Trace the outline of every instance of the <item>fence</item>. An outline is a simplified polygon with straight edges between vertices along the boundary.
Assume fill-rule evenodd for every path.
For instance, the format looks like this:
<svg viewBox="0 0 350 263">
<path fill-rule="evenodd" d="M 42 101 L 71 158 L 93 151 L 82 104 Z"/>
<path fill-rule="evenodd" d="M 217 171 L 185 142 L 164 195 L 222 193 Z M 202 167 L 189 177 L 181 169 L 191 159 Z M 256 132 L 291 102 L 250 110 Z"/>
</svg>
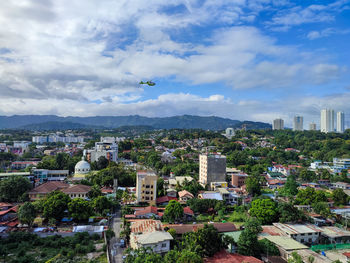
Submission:
<svg viewBox="0 0 350 263">
<path fill-rule="evenodd" d="M 311 246 L 311 250 L 316 251 L 324 251 L 329 250 L 346 249 L 350 249 L 350 243 L 345 243 L 347 244 L 331 244 L 321 245 L 317 245 Z"/>
</svg>

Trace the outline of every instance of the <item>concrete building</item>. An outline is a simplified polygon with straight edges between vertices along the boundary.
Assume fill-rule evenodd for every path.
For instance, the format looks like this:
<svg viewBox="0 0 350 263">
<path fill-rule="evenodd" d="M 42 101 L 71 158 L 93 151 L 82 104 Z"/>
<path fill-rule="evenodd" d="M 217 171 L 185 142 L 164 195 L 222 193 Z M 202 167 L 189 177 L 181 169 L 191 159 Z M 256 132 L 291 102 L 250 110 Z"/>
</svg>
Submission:
<svg viewBox="0 0 350 263">
<path fill-rule="evenodd" d="M 294 117 L 293 126 L 293 131 L 303 131 L 303 117 L 301 116 L 296 116 Z"/>
<path fill-rule="evenodd" d="M 235 130 L 232 128 L 227 128 L 225 131 L 224 136 L 229 139 L 230 139 L 235 136 Z"/>
<path fill-rule="evenodd" d="M 100 142 L 96 142 L 94 148 L 92 149 L 84 150 L 84 155 L 89 162 L 91 162 L 98 161 L 99 157 L 104 157 L 110 161 L 117 162 L 118 160 L 118 138 L 110 137 L 101 137 Z"/>
<path fill-rule="evenodd" d="M 337 117 L 336 131 L 339 133 L 343 133 L 345 130 L 345 117 L 344 112 L 339 111 L 336 115 Z"/>
<path fill-rule="evenodd" d="M 350 158 L 333 158 L 333 166 L 338 167 L 336 168 L 346 169 L 350 169 Z"/>
<path fill-rule="evenodd" d="M 239 188 L 243 186 L 244 184 L 245 186 L 245 181 L 248 177 L 248 175 L 244 173 L 239 173 L 237 174 L 232 174 L 231 180 L 231 184 L 234 186 Z"/>
<path fill-rule="evenodd" d="M 199 157 L 199 183 L 200 183 L 205 186 L 205 185 L 209 184 L 209 186 L 211 182 L 221 182 L 226 181 L 226 156 L 221 155 L 217 154 L 201 154 Z"/>
<path fill-rule="evenodd" d="M 314 225 L 308 224 L 289 224 L 277 223 L 273 223 L 274 226 L 278 228 L 288 236 L 299 242 L 303 244 L 318 244 L 321 235 L 322 229 Z"/>
<path fill-rule="evenodd" d="M 321 132 L 327 133 L 330 132 L 334 132 L 334 110 L 330 109 L 322 109 L 321 112 Z"/>
<path fill-rule="evenodd" d="M 313 123 L 313 122 L 309 124 L 309 130 L 311 131 L 315 131 L 317 129 L 316 124 L 317 123 Z"/>
<path fill-rule="evenodd" d="M 284 128 L 284 120 L 282 119 L 276 119 L 274 120 L 273 121 L 273 130 L 283 130 Z"/>
<path fill-rule="evenodd" d="M 136 192 L 137 201 L 138 203 L 143 202 L 150 203 L 148 204 L 154 205 L 156 201 L 157 185 L 157 181 L 158 177 L 157 176 L 154 172 L 146 171 L 137 171 Z"/>
<path fill-rule="evenodd" d="M 39 169 L 33 169 L 32 172 L 34 176 L 35 179 L 39 180 L 39 182 L 52 181 L 63 181 L 67 178 L 69 174 L 69 170 L 57 170 Z"/>
</svg>

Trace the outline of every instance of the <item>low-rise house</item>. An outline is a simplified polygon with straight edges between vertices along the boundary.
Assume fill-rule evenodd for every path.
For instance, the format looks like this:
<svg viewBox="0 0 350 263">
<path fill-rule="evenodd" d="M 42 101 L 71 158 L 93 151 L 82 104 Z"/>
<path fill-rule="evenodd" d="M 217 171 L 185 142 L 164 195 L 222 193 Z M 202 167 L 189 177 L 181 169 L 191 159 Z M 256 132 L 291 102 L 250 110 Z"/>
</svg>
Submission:
<svg viewBox="0 0 350 263">
<path fill-rule="evenodd" d="M 28 194 L 31 201 L 33 201 L 45 198 L 48 194 L 54 191 L 65 189 L 69 187 L 69 184 L 57 181 L 53 181 L 51 182 L 47 182 L 36 187 L 30 191 L 29 192 Z"/>
<path fill-rule="evenodd" d="M 57 170 L 39 169 L 33 169 L 32 172 L 34 176 L 34 178 L 41 182 L 50 181 L 64 181 L 67 177 L 69 174 L 69 170 Z"/>
<path fill-rule="evenodd" d="M 11 163 L 11 169 L 16 170 L 20 170 L 25 169 L 30 166 L 36 166 L 38 163 L 38 161 L 16 161 Z"/>
<path fill-rule="evenodd" d="M 325 227 L 321 227 L 322 231 L 321 236 L 328 240 L 331 244 L 338 244 L 349 243 L 350 241 L 350 231 L 345 230 L 337 227 L 331 226 L 323 226 Z"/>
<path fill-rule="evenodd" d="M 90 235 L 97 234 L 100 236 L 102 236 L 104 231 L 104 226 L 100 226 L 86 225 L 81 225 L 77 226 L 73 226 L 73 231 L 71 232 L 75 233 L 82 232 L 86 232 L 90 234 Z"/>
<path fill-rule="evenodd" d="M 130 245 L 132 249 L 147 248 L 152 248 L 153 252 L 162 254 L 168 252 L 170 249 L 170 241 L 174 239 L 169 233 L 163 230 L 160 221 L 156 220 L 140 220 L 132 223 L 130 227 L 131 231 L 130 238 Z"/>
<path fill-rule="evenodd" d="M 6 225 L 7 222 L 10 222 L 18 218 L 17 217 L 18 206 L 15 206 L 10 208 L 9 209 L 0 211 L 0 221 L 2 225 Z"/>
<path fill-rule="evenodd" d="M 74 199 L 75 198 L 83 198 L 83 199 L 87 198 L 87 195 L 88 193 L 91 189 L 91 187 L 86 185 L 79 184 L 60 190 L 64 193 L 70 196 L 70 198 Z"/>
<path fill-rule="evenodd" d="M 172 188 L 175 189 L 177 185 L 184 185 L 184 183 L 189 182 L 190 182 L 194 179 L 192 177 L 188 176 L 176 176 L 174 177 L 170 177 L 168 181 L 168 188 Z"/>
<path fill-rule="evenodd" d="M 170 188 L 166 190 L 166 192 L 167 196 L 172 197 L 176 197 L 177 195 L 177 191 L 174 189 Z"/>
<path fill-rule="evenodd" d="M 190 221 L 193 220 L 194 216 L 194 212 L 191 210 L 189 206 L 185 206 L 183 210 L 185 219 L 186 221 Z"/>
<path fill-rule="evenodd" d="M 286 182 L 285 180 L 273 179 L 268 179 L 267 182 L 267 187 L 271 189 L 277 189 L 283 187 Z"/>
<path fill-rule="evenodd" d="M 180 202 L 182 203 L 186 203 L 189 200 L 194 198 L 194 195 L 191 193 L 185 190 L 178 192 Z"/>
<path fill-rule="evenodd" d="M 207 258 L 203 261 L 206 263 L 263 263 L 263 261 L 254 257 L 250 256 L 247 256 L 234 253 L 235 254 L 231 254 L 224 250 L 221 251 L 216 253 L 213 257 Z"/>
<path fill-rule="evenodd" d="M 220 188 L 226 188 L 228 187 L 228 183 L 224 181 L 222 182 L 211 182 L 210 185 L 210 190 L 215 191 L 219 189 Z"/>
<path fill-rule="evenodd" d="M 284 259 L 288 260 L 289 256 L 292 252 L 297 251 L 303 249 L 307 249 L 309 248 L 305 245 L 297 241 L 290 237 L 286 236 L 264 236 L 260 238 L 262 239 L 266 238 L 267 239 L 276 245 L 280 252 L 280 254 Z"/>
<path fill-rule="evenodd" d="M 172 200 L 178 201 L 179 200 L 175 197 L 168 196 L 164 196 L 162 197 L 158 197 L 156 200 L 156 204 L 159 205 L 166 205 Z"/>
<path fill-rule="evenodd" d="M 280 229 L 282 231 L 288 236 L 301 243 L 306 244 L 318 244 L 321 235 L 322 229 L 314 225 L 310 224 L 291 224 L 273 223 L 273 225 Z"/>
<path fill-rule="evenodd" d="M 205 191 L 201 192 L 198 196 L 198 198 L 203 199 L 213 199 L 221 201 L 223 201 L 223 197 L 222 196 L 219 192 L 211 191 Z"/>
<path fill-rule="evenodd" d="M 231 185 L 235 187 L 242 187 L 245 183 L 246 179 L 248 178 L 248 174 L 244 173 L 240 172 L 242 173 L 233 173 L 231 176 Z"/>
<path fill-rule="evenodd" d="M 335 182 L 337 183 L 333 183 L 334 188 L 339 188 L 345 190 L 350 189 L 350 184 L 343 182 Z"/>
<path fill-rule="evenodd" d="M 161 216 L 159 215 L 157 207 L 151 206 L 149 206 L 139 210 L 134 211 L 136 212 L 134 213 L 136 218 L 149 218 L 147 219 L 154 218 L 160 218 Z"/>
<path fill-rule="evenodd" d="M 14 207 L 14 205 L 10 203 L 4 202 L 0 202 L 0 211 L 4 211 L 9 209 L 13 207 Z"/>
</svg>

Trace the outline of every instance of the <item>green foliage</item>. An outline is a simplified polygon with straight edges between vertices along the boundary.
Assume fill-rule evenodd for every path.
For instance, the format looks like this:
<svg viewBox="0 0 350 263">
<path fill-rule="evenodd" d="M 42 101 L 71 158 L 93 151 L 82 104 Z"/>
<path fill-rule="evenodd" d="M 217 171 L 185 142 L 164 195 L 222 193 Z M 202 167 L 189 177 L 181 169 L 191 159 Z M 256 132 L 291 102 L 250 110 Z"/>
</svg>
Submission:
<svg viewBox="0 0 350 263">
<path fill-rule="evenodd" d="M 292 252 L 291 256 L 288 260 L 288 263 L 304 263 L 301 256 L 296 252 Z"/>
<path fill-rule="evenodd" d="M 103 211 L 107 209 L 111 209 L 112 207 L 112 203 L 107 197 L 103 196 L 97 196 L 99 197 L 94 198 L 92 202 L 93 202 L 93 207 L 95 210 L 97 212 L 101 214 L 102 214 Z"/>
<path fill-rule="evenodd" d="M 250 195 L 255 196 L 259 196 L 261 193 L 261 188 L 259 176 L 255 176 L 249 175 L 245 182 L 246 184 L 246 189 Z"/>
<path fill-rule="evenodd" d="M 273 256 L 279 256 L 280 254 L 279 250 L 275 244 L 268 240 L 269 239 L 264 238 L 264 239 L 258 241 L 259 243 L 261 253 L 268 254 L 266 255 Z"/>
<path fill-rule="evenodd" d="M 325 202 L 316 202 L 318 203 L 314 203 L 312 206 L 314 210 L 314 212 L 319 214 L 323 216 L 323 217 L 327 217 L 331 215 L 331 212 L 329 207 L 327 203 Z"/>
<path fill-rule="evenodd" d="M 287 180 L 283 188 L 283 192 L 284 192 L 286 196 L 295 196 L 298 192 L 298 185 L 296 181 L 296 176 L 292 174 L 287 177 Z"/>
<path fill-rule="evenodd" d="M 221 201 L 213 199 L 202 199 L 194 198 L 187 201 L 187 205 L 190 206 L 191 210 L 196 213 L 207 213 L 210 208 L 214 209 L 217 208 L 222 209 L 220 208 L 225 207 L 225 205 L 223 201 Z"/>
<path fill-rule="evenodd" d="M 133 250 L 132 253 L 128 253 L 126 258 L 124 260 L 125 263 L 163 263 L 163 258 L 158 254 L 153 252 L 151 248 L 144 249 L 146 248 L 140 248 L 142 249 Z"/>
<path fill-rule="evenodd" d="M 328 200 L 324 191 L 318 190 L 316 191 L 314 188 L 308 187 L 305 189 L 299 190 L 295 200 L 295 204 L 302 205 L 310 205 L 314 203 L 321 202 L 325 202 Z"/>
<path fill-rule="evenodd" d="M 166 207 L 165 209 L 163 218 L 167 221 L 169 222 L 173 222 L 180 221 L 183 217 L 183 208 L 180 203 L 174 200 L 170 200 L 170 201 Z"/>
<path fill-rule="evenodd" d="M 102 194 L 100 187 L 98 185 L 94 185 L 90 188 L 92 189 L 87 193 L 87 196 L 91 199 L 101 196 Z"/>
<path fill-rule="evenodd" d="M 0 199 L 1 201 L 14 202 L 20 201 L 20 200 L 24 193 L 32 188 L 32 186 L 30 182 L 27 178 L 20 176 L 12 176 L 8 178 L 0 181 Z"/>
<path fill-rule="evenodd" d="M 339 205 L 347 205 L 349 201 L 349 197 L 342 189 L 338 188 L 334 190 L 333 191 L 331 196 L 333 201 L 334 201 L 334 205 L 338 206 Z"/>
<path fill-rule="evenodd" d="M 121 164 L 117 164 L 101 170 L 97 173 L 97 174 L 89 176 L 88 179 L 89 179 L 91 183 L 101 186 L 107 186 L 112 187 L 113 185 L 113 179 L 117 179 L 118 181 L 118 185 L 121 186 L 134 186 L 136 183 L 136 175 L 135 171 L 132 170 L 124 167 L 125 166 Z"/>
<path fill-rule="evenodd" d="M 18 217 L 20 221 L 22 224 L 26 224 L 29 226 L 31 226 L 36 216 L 36 211 L 35 207 L 32 203 L 28 202 L 27 202 L 20 206 L 20 207 L 18 211 Z"/>
<path fill-rule="evenodd" d="M 306 218 L 303 212 L 298 209 L 295 207 L 290 203 L 279 202 L 278 206 L 279 218 L 279 222 L 284 223 L 294 223 L 296 222 L 305 220 Z"/>
<path fill-rule="evenodd" d="M 182 247 L 194 252 L 202 257 L 207 256 L 205 257 L 210 257 L 219 251 L 226 247 L 226 245 L 223 239 L 223 235 L 219 233 L 216 228 L 212 225 L 204 224 L 204 228 L 200 229 L 196 232 L 189 232 L 184 234 L 181 245 Z"/>
<path fill-rule="evenodd" d="M 163 260 L 164 263 L 202 263 L 203 261 L 201 257 L 199 255 L 192 251 L 185 249 L 181 250 L 172 250 L 168 252 L 165 256 Z"/>
<path fill-rule="evenodd" d="M 277 204 L 272 200 L 268 198 L 264 199 L 257 199 L 252 202 L 251 207 L 249 211 L 250 215 L 259 219 L 262 223 L 263 224 L 270 224 L 273 222 L 275 222 L 278 217 L 278 213 Z"/>
<path fill-rule="evenodd" d="M 69 154 L 65 153 L 59 153 L 55 156 L 45 156 L 39 164 L 38 162 L 37 168 L 39 169 L 60 170 L 69 170 L 70 172 L 74 172 L 75 164 L 81 160 L 81 154 L 71 157 Z"/>
<path fill-rule="evenodd" d="M 115 234 L 113 230 L 111 229 L 107 229 L 105 233 L 106 234 L 106 238 L 109 240 L 115 236 Z"/>
<path fill-rule="evenodd" d="M 76 199 L 72 199 L 68 204 L 68 210 L 70 214 L 73 218 L 74 220 L 81 221 L 86 220 L 91 216 L 92 212 L 92 208 L 89 201 L 87 201 L 81 198 L 74 198 Z"/>
<path fill-rule="evenodd" d="M 45 218 L 54 218 L 58 221 L 62 219 L 64 215 L 64 211 L 68 208 L 68 204 L 71 200 L 69 196 L 59 191 L 55 191 L 51 193 L 50 193 L 45 201 L 43 205 L 43 214 Z"/>
<path fill-rule="evenodd" d="M 242 232 L 240 236 L 237 244 L 238 246 L 238 253 L 244 255 L 252 256 L 256 256 L 259 257 L 260 255 L 260 248 L 258 240 L 258 235 L 262 230 L 260 222 L 256 219 L 255 218 L 251 218 L 244 224 L 245 228 Z"/>
</svg>

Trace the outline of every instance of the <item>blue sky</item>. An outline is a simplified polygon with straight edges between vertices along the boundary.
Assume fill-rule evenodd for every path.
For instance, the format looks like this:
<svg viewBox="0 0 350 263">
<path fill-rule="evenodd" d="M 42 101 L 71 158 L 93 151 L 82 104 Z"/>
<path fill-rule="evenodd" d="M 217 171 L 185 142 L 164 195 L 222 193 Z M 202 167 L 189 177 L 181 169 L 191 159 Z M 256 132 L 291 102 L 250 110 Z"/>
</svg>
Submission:
<svg viewBox="0 0 350 263">
<path fill-rule="evenodd" d="M 4 26 L 0 28 L 0 115 L 27 114 L 55 114 L 63 116 L 125 115 L 136 114 L 147 116 L 169 116 L 186 114 L 227 117 L 232 119 L 271 122 L 274 118 L 282 117 L 289 127 L 294 114 L 303 115 L 305 129 L 312 120 L 319 124 L 319 111 L 323 108 L 331 108 L 350 114 L 350 50 L 350 0 L 319 1 L 257 0 L 167 1 L 157 0 L 143 1 L 123 0 L 77 1 L 18 0 L 0 2 L 0 23 Z M 140 87 L 137 83 L 142 80 L 151 80 L 157 83 L 155 87 Z"/>
</svg>

